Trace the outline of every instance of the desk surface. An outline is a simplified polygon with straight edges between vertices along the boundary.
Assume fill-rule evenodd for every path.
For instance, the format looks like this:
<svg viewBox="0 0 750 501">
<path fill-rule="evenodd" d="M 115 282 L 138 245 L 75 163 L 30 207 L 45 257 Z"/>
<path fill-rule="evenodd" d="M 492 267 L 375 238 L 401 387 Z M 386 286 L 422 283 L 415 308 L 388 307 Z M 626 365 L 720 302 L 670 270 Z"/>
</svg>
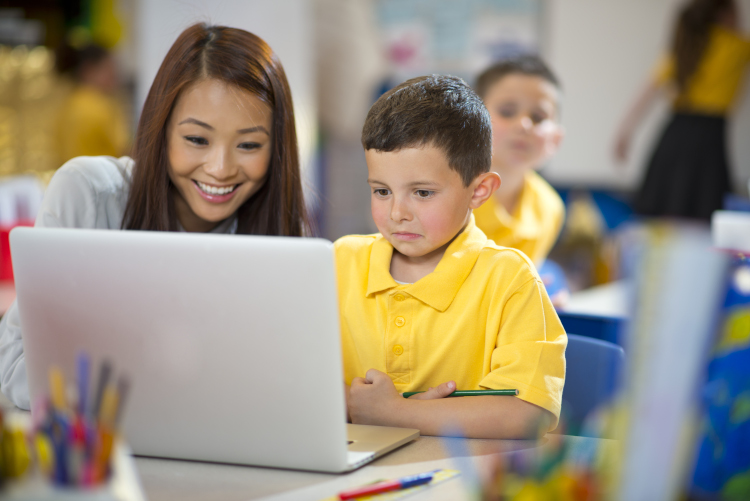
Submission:
<svg viewBox="0 0 750 501">
<path fill-rule="evenodd" d="M 262 499 L 281 501 L 320 500 L 346 489 L 359 486 L 377 479 L 392 478 L 429 471 L 440 468 L 462 470 L 470 463 L 480 475 L 490 469 L 496 454 L 518 454 L 535 453 L 541 448 L 558 446 L 563 441 L 570 445 L 592 445 L 610 448 L 617 446 L 615 441 L 549 434 L 540 441 L 488 440 L 473 439 L 460 441 L 471 459 L 456 459 L 445 447 L 442 439 L 434 437 L 422 437 L 382 457 L 357 471 L 346 474 L 331 474 L 165 459 L 137 457 L 135 461 L 143 490 L 150 501 L 178 500 L 183 501 L 240 501 Z M 474 499 L 468 495 L 462 479 L 458 476 L 408 498 L 409 501 Z M 13 405 L 0 393 L 0 408 L 11 409 Z"/>
<path fill-rule="evenodd" d="M 614 282 L 585 289 L 571 294 L 569 301 L 561 311 L 565 313 L 572 313 L 619 318 L 627 318 L 630 316 L 628 300 L 630 284 L 625 280 L 619 280 Z"/>
<path fill-rule="evenodd" d="M 558 446 L 562 440 L 573 446 L 577 443 L 616 448 L 616 441 L 549 434 L 540 441 L 484 440 L 473 439 L 463 441 L 471 458 L 457 460 L 445 449 L 442 439 L 434 437 L 422 437 L 354 472 L 340 475 L 274 469 L 148 458 L 137 458 L 136 463 L 143 489 L 150 501 L 158 501 L 179 499 L 183 501 L 222 500 L 234 501 L 264 499 L 271 501 L 319 500 L 336 494 L 342 490 L 360 486 L 378 479 L 395 478 L 441 468 L 463 470 L 469 461 L 480 475 L 488 471 L 498 453 L 535 453 L 539 448 Z M 475 499 L 468 494 L 462 479 L 457 477 L 409 497 L 409 501 Z"/>
</svg>

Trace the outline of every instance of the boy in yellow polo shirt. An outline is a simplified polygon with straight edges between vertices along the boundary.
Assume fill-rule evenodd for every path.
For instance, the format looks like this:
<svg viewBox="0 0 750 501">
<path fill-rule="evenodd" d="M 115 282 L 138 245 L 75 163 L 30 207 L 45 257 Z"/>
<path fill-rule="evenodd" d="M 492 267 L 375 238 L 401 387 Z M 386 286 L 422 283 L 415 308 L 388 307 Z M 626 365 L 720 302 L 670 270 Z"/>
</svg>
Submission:
<svg viewBox="0 0 750 501">
<path fill-rule="evenodd" d="M 521 438 L 557 426 L 565 374 L 564 352 L 568 340 L 531 261 L 520 251 L 495 245 L 475 226 L 472 211 L 482 205 L 500 185 L 499 175 L 490 171 L 492 139 L 490 117 L 480 98 L 460 78 L 435 75 L 408 80 L 382 96 L 370 109 L 362 133 L 371 190 L 372 215 L 380 234 L 342 237 L 335 243 L 342 326 L 342 340 L 348 411 L 353 423 L 419 428 L 426 435 L 437 435 L 459 429 L 468 437 Z M 455 390 L 518 389 L 518 397 L 494 396 L 444 398 Z M 400 393 L 409 391 L 425 391 L 406 400 Z"/>
<path fill-rule="evenodd" d="M 555 190 L 535 172 L 557 151 L 564 134 L 558 120 L 559 81 L 539 57 L 527 55 L 502 61 L 488 68 L 478 77 L 475 87 L 477 94 L 483 99 L 492 119 L 493 139 L 492 170 L 501 175 L 502 185 L 486 203 L 475 211 L 476 224 L 492 240 L 499 245 L 517 248 L 527 254 L 538 267 L 543 263 L 561 231 L 565 214 L 563 202 Z"/>
</svg>

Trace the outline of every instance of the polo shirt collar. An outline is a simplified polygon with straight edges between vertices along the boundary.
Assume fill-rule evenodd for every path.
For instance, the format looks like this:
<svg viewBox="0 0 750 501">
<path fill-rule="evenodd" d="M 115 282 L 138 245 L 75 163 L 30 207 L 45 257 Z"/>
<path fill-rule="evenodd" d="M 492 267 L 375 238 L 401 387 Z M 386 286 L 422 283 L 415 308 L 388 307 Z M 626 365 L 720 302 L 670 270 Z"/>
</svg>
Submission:
<svg viewBox="0 0 750 501">
<path fill-rule="evenodd" d="M 487 238 L 482 231 L 477 228 L 472 214 L 466 228 L 454 240 L 449 246 L 434 271 L 413 284 L 403 285 L 401 290 L 437 310 L 441 312 L 446 310 L 450 305 L 475 264 L 481 250 L 487 242 Z M 390 265 L 393 249 L 390 243 L 381 235 L 374 241 L 370 257 L 367 288 L 367 296 L 399 286 L 390 274 Z"/>
</svg>

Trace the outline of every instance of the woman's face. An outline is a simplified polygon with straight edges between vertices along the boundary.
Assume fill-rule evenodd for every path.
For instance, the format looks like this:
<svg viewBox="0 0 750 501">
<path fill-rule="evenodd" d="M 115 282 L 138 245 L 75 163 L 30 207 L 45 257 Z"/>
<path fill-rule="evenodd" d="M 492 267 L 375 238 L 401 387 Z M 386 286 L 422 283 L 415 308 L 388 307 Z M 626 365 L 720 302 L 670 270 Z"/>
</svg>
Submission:
<svg viewBox="0 0 750 501">
<path fill-rule="evenodd" d="M 178 96 L 168 124 L 167 141 L 169 166 L 168 174 L 176 189 L 173 194 L 176 214 L 185 231 L 208 232 L 236 212 L 264 183 L 270 162 L 272 142 L 272 109 L 257 96 L 216 79 L 206 79 L 189 86 Z"/>
</svg>

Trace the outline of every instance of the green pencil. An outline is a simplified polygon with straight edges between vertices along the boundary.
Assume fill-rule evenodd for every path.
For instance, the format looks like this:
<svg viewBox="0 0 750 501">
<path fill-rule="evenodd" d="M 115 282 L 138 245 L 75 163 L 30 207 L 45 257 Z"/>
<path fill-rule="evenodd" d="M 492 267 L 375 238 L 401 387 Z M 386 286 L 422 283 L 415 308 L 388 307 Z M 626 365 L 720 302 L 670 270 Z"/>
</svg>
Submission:
<svg viewBox="0 0 750 501">
<path fill-rule="evenodd" d="M 500 390 L 456 390 L 447 397 L 481 396 L 487 395 L 496 396 L 518 396 L 518 389 L 502 389 Z M 407 398 L 419 393 L 423 393 L 423 391 L 417 391 L 415 392 L 404 392 L 402 397 Z"/>
</svg>

